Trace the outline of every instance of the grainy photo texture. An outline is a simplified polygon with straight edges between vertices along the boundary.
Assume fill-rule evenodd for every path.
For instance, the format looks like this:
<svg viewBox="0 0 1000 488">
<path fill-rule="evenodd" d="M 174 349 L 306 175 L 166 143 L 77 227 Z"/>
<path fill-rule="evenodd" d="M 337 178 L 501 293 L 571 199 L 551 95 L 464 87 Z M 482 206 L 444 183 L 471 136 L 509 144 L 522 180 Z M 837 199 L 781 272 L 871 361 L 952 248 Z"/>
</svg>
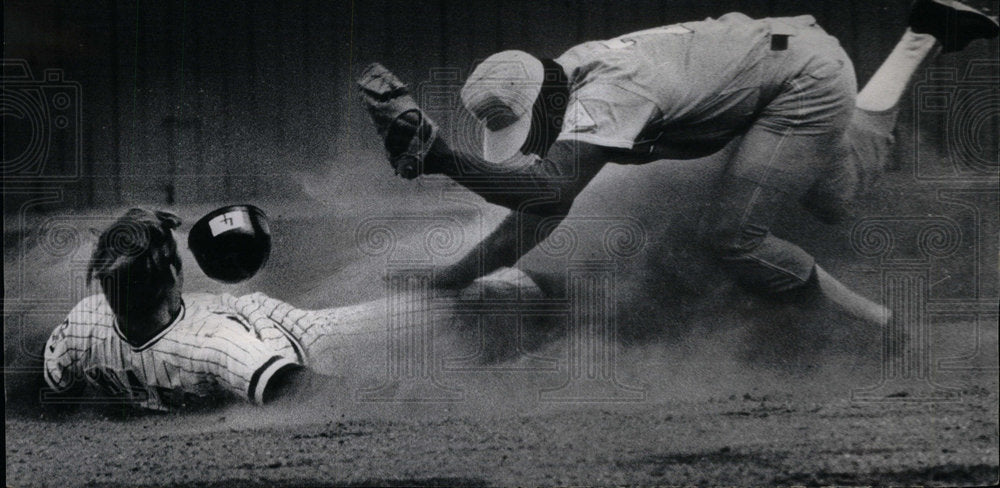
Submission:
<svg viewBox="0 0 1000 488">
<path fill-rule="evenodd" d="M 998 484 L 998 309 L 1000 305 L 1000 73 L 996 0 L 757 1 L 613 0 L 557 1 L 414 0 L 253 2 L 9 0 L 3 3 L 3 308 L 6 486 L 981 486 Z"/>
</svg>

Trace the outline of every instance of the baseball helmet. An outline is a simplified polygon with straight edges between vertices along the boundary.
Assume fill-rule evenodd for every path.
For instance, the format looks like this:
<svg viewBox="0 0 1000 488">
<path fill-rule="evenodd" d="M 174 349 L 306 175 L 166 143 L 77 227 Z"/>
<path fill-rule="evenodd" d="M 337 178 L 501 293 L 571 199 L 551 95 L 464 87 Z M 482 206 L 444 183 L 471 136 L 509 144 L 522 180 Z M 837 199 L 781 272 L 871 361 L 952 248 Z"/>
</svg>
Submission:
<svg viewBox="0 0 1000 488">
<path fill-rule="evenodd" d="M 266 214 L 260 209 L 251 205 L 243 204 L 223 207 L 210 212 L 196 222 L 189 233 L 188 245 L 201 269 L 210 277 L 221 282 L 236 283 L 246 280 L 255 275 L 267 263 L 271 248 L 271 236 Z"/>
</svg>

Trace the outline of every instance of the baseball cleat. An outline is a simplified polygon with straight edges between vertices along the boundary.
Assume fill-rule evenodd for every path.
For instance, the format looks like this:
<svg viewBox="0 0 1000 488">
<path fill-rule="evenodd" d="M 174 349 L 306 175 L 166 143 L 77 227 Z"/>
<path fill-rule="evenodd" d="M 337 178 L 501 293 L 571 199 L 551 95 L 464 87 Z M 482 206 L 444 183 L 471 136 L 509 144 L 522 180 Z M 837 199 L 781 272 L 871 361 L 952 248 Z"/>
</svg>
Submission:
<svg viewBox="0 0 1000 488">
<path fill-rule="evenodd" d="M 382 65 L 375 63 L 366 68 L 357 82 L 365 105 L 374 122 L 379 135 L 384 139 L 390 162 L 397 175 L 407 179 L 415 178 L 424 172 L 424 161 L 437 137 L 437 128 L 433 121 L 422 112 L 412 97 L 406 85 Z"/>
<path fill-rule="evenodd" d="M 933 35 L 942 45 L 942 52 L 953 52 L 962 50 L 975 39 L 991 39 L 1000 36 L 1000 27 L 996 20 L 971 7 L 956 1 L 946 0 L 916 0 L 913 4 L 910 11 L 909 26 L 913 32 Z"/>
</svg>

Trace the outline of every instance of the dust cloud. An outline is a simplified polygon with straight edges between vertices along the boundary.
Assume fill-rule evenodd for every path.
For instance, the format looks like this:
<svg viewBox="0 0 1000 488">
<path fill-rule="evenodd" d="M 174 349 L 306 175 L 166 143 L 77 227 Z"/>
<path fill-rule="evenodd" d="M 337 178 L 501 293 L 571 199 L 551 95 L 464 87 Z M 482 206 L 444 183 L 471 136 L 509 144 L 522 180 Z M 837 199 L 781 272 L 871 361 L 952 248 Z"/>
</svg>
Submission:
<svg viewBox="0 0 1000 488">
<path fill-rule="evenodd" d="M 415 370 L 393 370 L 400 365 L 386 346 L 387 323 L 372 319 L 354 344 L 331 351 L 333 375 L 310 385 L 309 395 L 263 408 L 237 404 L 225 410 L 228 420 L 253 426 L 362 417 L 435 419 L 444 416 L 499 416 L 566 409 L 597 403 L 621 406 L 653 402 L 668 405 L 735 397 L 775 401 L 790 397 L 848 398 L 850 389 L 871 383 L 878 370 L 880 333 L 816 303 L 780 303 L 746 292 L 733 284 L 695 239 L 697 221 L 721 164 L 716 160 L 661 163 L 635 168 L 610 165 L 578 200 L 567 223 L 575 238 L 574 256 L 598 256 L 606 240 L 600 226 L 619 218 L 635 224 L 641 234 L 636 252 L 609 261 L 615 282 L 610 312 L 598 320 L 586 315 L 595 311 L 561 309 L 555 316 L 525 314 L 518 320 L 518 301 L 508 302 L 507 310 L 456 314 L 447 310 L 456 300 L 445 300 L 429 329 L 422 325 L 404 334 L 424 355 Z M 476 200 L 474 205 L 454 204 L 441 197 L 456 189 L 445 180 L 432 178 L 420 184 L 382 183 L 381 199 L 341 185 L 335 193 L 323 192 L 324 181 L 344 181 L 342 175 L 302 175 L 307 201 L 268 200 L 255 202 L 271 217 L 274 248 L 268 268 L 251 280 L 234 286 L 217 284 L 203 275 L 182 243 L 187 291 L 241 294 L 259 291 L 312 311 L 365 304 L 385 316 L 387 256 L 366 251 L 359 239 L 373 218 L 396 230 L 396 251 L 425 250 L 427 228 L 411 227 L 417 215 L 457 225 L 460 240 L 450 252 L 456 260 L 501 219 L 506 212 Z M 66 278 L 87 259 L 94 240 L 89 229 L 120 214 L 125 208 L 98 209 L 66 220 L 75 228 L 76 250 L 56 256 L 38 240 L 47 236 L 30 234 L 15 248 L 5 249 L 5 273 L 8 290 L 17 285 L 38 297 L 67 297 Z M 23 314 L 19 324 L 5 324 L 5 367 L 20 374 L 5 374 L 8 412 L 33 414 L 40 382 L 38 352 L 48 334 L 72 305 L 42 305 L 47 314 Z M 517 265 L 541 280 L 563 281 L 567 265 L 565 252 L 559 260 L 536 248 Z M 213 205 L 174 208 L 189 226 Z M 601 337 L 582 340 L 577 326 L 597 323 Z M 381 166 L 363 170 L 357 177 L 364 180 L 368 172 L 385 177 Z M 574 359 L 582 344 L 587 348 L 584 365 Z M 187 242 L 183 226 L 177 240 Z"/>
</svg>

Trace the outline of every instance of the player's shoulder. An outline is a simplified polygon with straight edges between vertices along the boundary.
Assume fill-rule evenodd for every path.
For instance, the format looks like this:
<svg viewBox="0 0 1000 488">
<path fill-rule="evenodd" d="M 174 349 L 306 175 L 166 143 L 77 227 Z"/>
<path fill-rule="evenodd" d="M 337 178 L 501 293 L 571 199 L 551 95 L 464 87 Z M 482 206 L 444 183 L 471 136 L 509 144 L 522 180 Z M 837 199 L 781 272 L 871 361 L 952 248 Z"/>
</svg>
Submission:
<svg viewBox="0 0 1000 488">
<path fill-rule="evenodd" d="M 100 293 L 95 294 L 83 298 L 74 306 L 71 312 L 75 312 L 97 310 L 106 308 L 110 310 L 110 307 L 104 295 Z"/>
<path fill-rule="evenodd" d="M 103 294 L 94 294 L 82 299 L 72 308 L 67 317 L 67 321 L 73 323 L 88 324 L 92 324 L 96 325 L 106 323 L 113 323 L 114 319 L 114 313 Z"/>
<path fill-rule="evenodd" d="M 254 292 L 236 297 L 232 297 L 232 302 L 238 306 L 243 306 L 248 303 L 254 303 L 258 304 L 263 303 L 271 299 L 271 297 L 262 292 L 256 291 L 258 292 Z"/>
<path fill-rule="evenodd" d="M 194 293 L 184 293 L 183 298 L 189 309 L 206 311 L 220 313 L 228 313 L 238 310 L 242 304 L 253 302 L 260 302 L 268 298 L 266 295 L 260 292 L 256 292 L 244 295 L 238 297 L 228 293 L 215 294 L 196 292 Z"/>
<path fill-rule="evenodd" d="M 183 295 L 184 303 L 183 315 L 179 318 L 172 331 L 173 337 L 186 336 L 190 339 L 204 340 L 216 336 L 230 336 L 249 332 L 251 328 L 239 314 L 235 313 L 227 297 L 232 300 L 232 296 L 196 293 Z"/>
<path fill-rule="evenodd" d="M 211 351 L 231 347 L 232 343 L 241 344 L 247 340 L 248 326 L 238 320 L 237 316 L 220 311 L 215 307 L 198 306 L 192 307 L 189 303 L 189 296 L 185 293 L 184 298 L 185 304 L 181 314 L 171 326 L 160 336 L 147 347 L 154 354 L 167 354 L 163 357 L 176 357 L 196 359 L 202 358 Z M 196 305 L 206 305 L 196 301 Z"/>
<path fill-rule="evenodd" d="M 729 12 L 717 18 L 709 17 L 703 20 L 703 22 L 742 23 L 747 23 L 754 22 L 758 20 L 740 12 Z M 692 23 L 685 23 L 685 25 L 690 24 L 694 24 Z"/>
<path fill-rule="evenodd" d="M 85 347 L 93 341 L 99 341 L 115 337 L 114 328 L 115 316 L 103 295 L 95 294 L 84 298 L 75 305 L 60 324 L 52 330 L 48 342 L 52 345 L 66 342 L 76 344 L 72 347 Z"/>
<path fill-rule="evenodd" d="M 190 293 L 185 293 L 181 296 L 189 309 L 217 309 L 223 306 L 226 302 L 225 298 L 229 294 L 215 294 L 200 292 L 194 292 Z"/>
</svg>

